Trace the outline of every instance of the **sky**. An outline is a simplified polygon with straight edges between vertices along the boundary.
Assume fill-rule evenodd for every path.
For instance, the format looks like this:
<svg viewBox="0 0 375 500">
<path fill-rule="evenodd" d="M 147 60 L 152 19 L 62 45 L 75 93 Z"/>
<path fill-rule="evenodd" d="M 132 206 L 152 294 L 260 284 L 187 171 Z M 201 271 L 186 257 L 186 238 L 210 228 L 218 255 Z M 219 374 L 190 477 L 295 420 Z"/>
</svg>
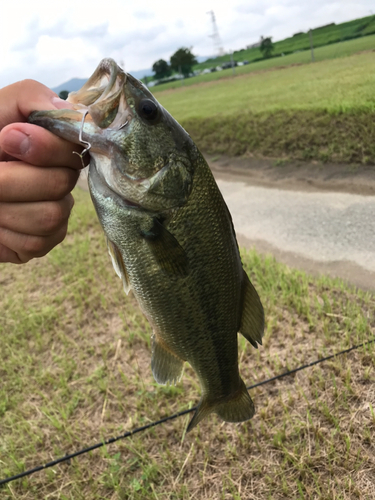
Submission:
<svg viewBox="0 0 375 500">
<path fill-rule="evenodd" d="M 169 61 L 171 55 L 180 47 L 189 47 L 196 56 L 210 56 L 214 53 L 212 17 L 207 13 L 214 9 L 219 34 L 225 51 L 238 50 L 258 41 L 261 35 L 272 36 L 274 41 L 280 40 L 299 32 L 334 22 L 339 23 L 375 13 L 375 0 L 230 0 L 191 0 L 184 2 L 165 0 L 152 1 L 106 0 L 99 3 L 92 0 L 65 0 L 61 2 L 49 3 L 44 0 L 3 0 L 0 18 L 0 88 L 19 80 L 27 78 L 35 79 L 50 87 L 54 87 L 75 77 L 88 78 L 103 57 L 112 57 L 129 72 L 151 68 L 154 62 L 161 58 Z"/>
</svg>

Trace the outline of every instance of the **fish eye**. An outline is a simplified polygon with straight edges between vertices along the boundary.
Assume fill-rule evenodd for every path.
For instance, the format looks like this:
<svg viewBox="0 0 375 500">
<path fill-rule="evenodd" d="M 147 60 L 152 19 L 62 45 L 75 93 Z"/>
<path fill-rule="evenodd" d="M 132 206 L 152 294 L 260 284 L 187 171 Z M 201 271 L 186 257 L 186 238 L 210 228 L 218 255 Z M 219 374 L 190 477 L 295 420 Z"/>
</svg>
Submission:
<svg viewBox="0 0 375 500">
<path fill-rule="evenodd" d="M 139 113 L 141 117 L 149 121 L 155 120 L 155 119 L 158 115 L 158 108 L 157 106 L 152 100 L 148 99 L 144 99 L 140 101 L 139 108 Z"/>
</svg>

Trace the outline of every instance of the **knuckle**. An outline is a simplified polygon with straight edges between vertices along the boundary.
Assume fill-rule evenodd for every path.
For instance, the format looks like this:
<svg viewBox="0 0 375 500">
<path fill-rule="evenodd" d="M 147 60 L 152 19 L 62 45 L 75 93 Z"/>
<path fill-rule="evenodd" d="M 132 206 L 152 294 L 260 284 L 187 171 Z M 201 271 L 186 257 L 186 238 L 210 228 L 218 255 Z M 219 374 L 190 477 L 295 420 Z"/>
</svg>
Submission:
<svg viewBox="0 0 375 500">
<path fill-rule="evenodd" d="M 53 246 L 57 246 L 56 245 L 61 243 L 65 238 L 67 234 L 68 225 L 66 223 L 60 230 L 58 233 Z"/>
<path fill-rule="evenodd" d="M 58 200 L 66 196 L 74 187 L 75 183 L 77 179 L 77 175 L 75 171 L 65 168 L 59 169 L 50 169 L 48 183 L 49 181 L 49 191 L 51 194 L 51 199 Z"/>
<path fill-rule="evenodd" d="M 6 201 L 8 197 L 9 193 L 9 190 L 12 186 L 10 173 L 8 168 L 5 167 L 0 169 L 0 201 Z"/>
<path fill-rule="evenodd" d="M 61 202 L 49 203 L 45 208 L 43 212 L 43 218 L 42 222 L 44 231 L 49 232 L 54 232 L 59 229 L 65 224 L 67 223 L 69 217 L 70 211 L 69 207 L 65 201 Z"/>
<path fill-rule="evenodd" d="M 67 223 L 62 228 L 53 235 L 48 237 L 32 236 L 28 236 L 21 251 L 21 253 L 29 259 L 34 258 L 43 257 L 49 252 L 57 245 L 61 243 L 64 239 L 67 233 Z"/>
<path fill-rule="evenodd" d="M 32 79 L 24 79 L 18 82 L 17 82 L 22 88 L 26 87 L 27 88 L 33 86 L 38 86 L 39 84 L 36 80 Z"/>
<path fill-rule="evenodd" d="M 40 257 L 45 255 L 49 250 L 46 239 L 42 237 L 36 236 L 27 236 L 23 244 L 22 253 L 25 254 L 25 253 L 29 256 L 36 257 Z"/>
<path fill-rule="evenodd" d="M 15 86 L 17 86 L 19 91 L 23 91 L 25 92 L 31 88 L 33 88 L 38 85 L 38 82 L 36 80 L 30 79 L 24 79 L 15 83 Z"/>
</svg>

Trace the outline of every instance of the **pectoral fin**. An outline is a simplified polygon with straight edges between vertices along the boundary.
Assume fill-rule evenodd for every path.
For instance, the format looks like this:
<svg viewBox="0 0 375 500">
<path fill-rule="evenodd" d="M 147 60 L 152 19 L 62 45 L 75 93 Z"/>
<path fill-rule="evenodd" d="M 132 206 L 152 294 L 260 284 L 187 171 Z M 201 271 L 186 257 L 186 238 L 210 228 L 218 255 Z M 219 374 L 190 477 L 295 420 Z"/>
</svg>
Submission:
<svg viewBox="0 0 375 500">
<path fill-rule="evenodd" d="M 123 287 L 126 294 L 128 294 L 131 288 L 129 281 L 128 275 L 123 261 L 121 254 L 116 245 L 107 238 L 107 245 L 109 254 L 110 254 L 113 266 L 117 274 L 123 282 Z"/>
<path fill-rule="evenodd" d="M 173 353 L 163 341 L 155 335 L 152 336 L 152 354 L 151 367 L 155 380 L 160 384 L 168 384 L 166 383 L 176 384 L 180 379 L 182 375 L 183 365 L 183 360 Z"/>
<path fill-rule="evenodd" d="M 263 307 L 257 292 L 251 283 L 245 271 L 243 271 L 243 303 L 242 316 L 240 328 L 240 333 L 257 349 L 257 343 L 262 345 L 262 340 L 264 329 L 264 314 Z"/>
<path fill-rule="evenodd" d="M 170 275 L 175 275 L 183 277 L 188 274 L 188 259 L 186 253 L 177 240 L 163 225 L 159 220 L 155 217 L 150 228 L 141 230 L 142 235 L 146 241 L 161 269 L 166 273 Z"/>
</svg>

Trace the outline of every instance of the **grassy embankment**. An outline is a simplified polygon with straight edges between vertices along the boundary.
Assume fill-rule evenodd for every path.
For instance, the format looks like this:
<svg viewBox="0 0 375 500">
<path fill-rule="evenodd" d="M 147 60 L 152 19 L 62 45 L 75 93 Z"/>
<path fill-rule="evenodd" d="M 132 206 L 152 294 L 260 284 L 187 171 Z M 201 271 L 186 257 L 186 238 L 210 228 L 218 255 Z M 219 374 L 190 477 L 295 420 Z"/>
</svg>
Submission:
<svg viewBox="0 0 375 500">
<path fill-rule="evenodd" d="M 162 387 L 153 382 L 150 367 L 150 329 L 132 297 L 126 297 L 110 263 L 103 236 L 87 193 L 78 190 L 68 239 L 46 257 L 23 266 L 1 265 L 0 285 L 2 290 L 0 336 L 0 478 L 24 470 L 195 404 L 199 396 L 198 382 L 190 367 L 186 368 L 183 380 L 177 387 Z M 254 420 L 240 425 L 224 424 L 213 414 L 188 436 L 184 434 L 190 416 L 180 418 L 126 440 L 15 482 L 0 490 L 0 498 L 21 500 L 42 499 L 80 500 L 119 499 L 270 499 L 274 500 L 311 499 L 369 500 L 374 498 L 375 376 L 375 349 L 372 345 L 252 391 L 257 410 Z M 244 264 L 264 303 L 267 321 L 263 348 L 256 350 L 240 338 L 240 371 L 248 385 L 368 339 L 375 333 L 374 295 L 357 291 L 329 278 L 315 279 L 251 252 L 243 254 Z"/>
<path fill-rule="evenodd" d="M 252 155 L 269 157 L 371 164 L 375 163 L 375 99 L 374 95 L 375 81 L 375 57 L 373 51 L 360 54 L 302 65 L 255 72 L 165 91 L 155 90 L 157 98 L 190 133 L 201 149 L 209 153 L 223 153 L 231 155 Z M 335 47 L 331 45 L 320 50 L 327 50 Z M 358 43 L 357 39 L 346 43 Z"/>
<path fill-rule="evenodd" d="M 370 51 L 375 49 L 375 35 L 365 37 L 339 43 L 323 46 L 314 50 L 314 57 L 316 62 L 345 57 L 365 51 Z M 284 57 L 265 59 L 260 60 L 248 65 L 237 67 L 235 69 L 235 75 L 238 76 L 266 70 L 282 68 L 294 65 L 305 64 L 311 63 L 311 54 L 310 50 L 304 50 L 299 52 L 290 54 Z M 178 88 L 216 80 L 232 78 L 233 74 L 232 68 L 227 70 L 217 71 L 212 73 L 201 75 L 183 80 L 163 84 L 150 88 L 154 92 L 159 92 L 164 90 Z"/>
<path fill-rule="evenodd" d="M 333 50 L 328 52 L 335 54 L 336 50 L 340 50 L 341 43 L 350 40 L 360 44 L 365 43 L 368 36 L 375 33 L 375 16 L 373 15 L 339 24 L 332 24 L 312 30 L 313 45 L 315 49 L 332 44 L 335 46 Z M 275 42 L 274 45 L 273 57 L 270 61 L 276 62 L 282 54 L 287 55 L 302 51 L 310 51 L 310 40 L 308 32 L 301 32 L 291 37 Z M 242 61 L 247 60 L 250 62 L 261 60 L 263 56 L 258 46 L 257 48 L 244 49 L 234 52 L 233 59 L 237 61 Z M 231 59 L 228 54 L 223 56 L 208 60 L 195 66 L 194 69 L 198 69 L 211 68 Z M 351 44 L 343 44 L 347 47 Z"/>
</svg>

